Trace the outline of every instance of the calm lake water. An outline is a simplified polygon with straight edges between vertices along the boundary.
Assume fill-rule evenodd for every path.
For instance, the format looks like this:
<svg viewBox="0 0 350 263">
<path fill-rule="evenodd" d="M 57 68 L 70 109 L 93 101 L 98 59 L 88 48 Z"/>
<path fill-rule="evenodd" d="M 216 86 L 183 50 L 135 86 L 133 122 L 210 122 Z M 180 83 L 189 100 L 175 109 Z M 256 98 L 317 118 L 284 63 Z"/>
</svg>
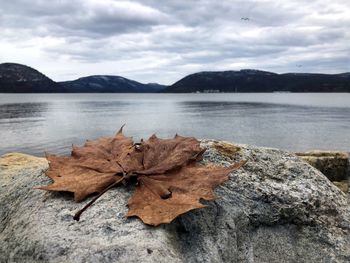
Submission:
<svg viewBox="0 0 350 263">
<path fill-rule="evenodd" d="M 350 151 L 350 93 L 334 94 L 257 93 L 253 94 L 231 93 L 233 94 L 0 94 L 0 154 L 16 151 L 43 156 L 45 152 L 68 155 L 72 144 L 82 144 L 85 140 L 113 134 L 125 123 L 125 134 L 131 136 L 136 140 L 146 138 L 155 133 L 160 137 L 171 137 L 178 133 L 185 136 L 194 136 L 198 138 L 211 138 L 262 146 L 275 147 L 293 151 L 302 151 L 310 149 L 329 149 Z"/>
</svg>

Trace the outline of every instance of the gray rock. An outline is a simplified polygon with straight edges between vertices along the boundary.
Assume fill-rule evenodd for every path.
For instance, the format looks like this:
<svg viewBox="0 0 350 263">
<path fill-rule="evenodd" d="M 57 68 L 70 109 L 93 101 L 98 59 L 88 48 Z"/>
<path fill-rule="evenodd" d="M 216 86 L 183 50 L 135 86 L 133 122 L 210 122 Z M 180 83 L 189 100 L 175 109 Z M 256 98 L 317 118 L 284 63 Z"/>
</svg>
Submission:
<svg viewBox="0 0 350 263">
<path fill-rule="evenodd" d="M 329 180 L 334 181 L 343 181 L 348 179 L 348 165 L 349 155 L 347 152 L 327 151 L 313 150 L 315 151 L 311 151 L 302 153 L 295 153 L 302 159 L 322 172 Z"/>
<path fill-rule="evenodd" d="M 127 210 L 126 203 L 132 192 L 132 187 L 112 189 L 83 215 L 78 223 L 71 218 L 88 200 L 82 203 L 74 203 L 70 194 L 60 193 L 49 193 L 33 189 L 35 186 L 47 184 L 50 180 L 41 173 L 48 167 L 45 159 L 19 154 L 10 154 L 0 157 L 0 262 L 260 262 L 350 262 L 350 212 L 345 194 L 336 187 L 320 172 L 294 155 L 280 150 L 241 145 L 237 151 L 227 142 L 203 141 L 202 146 L 208 148 L 203 162 L 214 162 L 221 165 L 227 165 L 235 161 L 248 159 L 248 163 L 241 169 L 231 174 L 229 181 L 217 189 L 218 199 L 208 203 L 208 207 L 190 212 L 174 220 L 171 224 L 158 227 L 145 226 L 138 218 L 125 219 Z M 214 147 L 219 143 L 221 147 Z"/>
</svg>

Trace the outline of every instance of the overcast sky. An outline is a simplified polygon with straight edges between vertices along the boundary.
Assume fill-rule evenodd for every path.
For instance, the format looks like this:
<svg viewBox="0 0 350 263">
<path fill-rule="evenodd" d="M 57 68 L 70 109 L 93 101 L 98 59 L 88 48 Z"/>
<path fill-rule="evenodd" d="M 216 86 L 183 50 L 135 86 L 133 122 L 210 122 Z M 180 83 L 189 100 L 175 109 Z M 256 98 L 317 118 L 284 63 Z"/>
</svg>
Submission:
<svg viewBox="0 0 350 263">
<path fill-rule="evenodd" d="M 87 75 L 102 74 L 119 75 L 142 82 L 158 82 L 164 84 L 170 84 L 190 73 L 201 71 L 224 70 L 235 70 L 251 68 L 277 72 L 313 72 L 334 73 L 350 71 L 350 0 L 259 0 L 221 0 L 192 0 L 160 0 L 128 1 L 106 0 L 0 0 L 0 62 L 15 62 L 25 64 L 35 68 L 56 81 L 73 79 Z"/>
</svg>

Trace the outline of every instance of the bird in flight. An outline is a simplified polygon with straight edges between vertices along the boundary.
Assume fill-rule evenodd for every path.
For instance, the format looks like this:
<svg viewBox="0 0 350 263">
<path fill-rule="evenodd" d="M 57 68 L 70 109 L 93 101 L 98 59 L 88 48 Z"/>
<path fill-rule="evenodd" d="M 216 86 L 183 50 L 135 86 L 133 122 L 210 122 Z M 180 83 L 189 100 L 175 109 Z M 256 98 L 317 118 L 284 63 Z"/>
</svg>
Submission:
<svg viewBox="0 0 350 263">
<path fill-rule="evenodd" d="M 247 17 L 242 17 L 241 20 L 247 21 L 251 20 Z"/>
<path fill-rule="evenodd" d="M 297 64 L 297 65 L 295 66 L 299 68 L 303 66 L 299 64 Z"/>
</svg>

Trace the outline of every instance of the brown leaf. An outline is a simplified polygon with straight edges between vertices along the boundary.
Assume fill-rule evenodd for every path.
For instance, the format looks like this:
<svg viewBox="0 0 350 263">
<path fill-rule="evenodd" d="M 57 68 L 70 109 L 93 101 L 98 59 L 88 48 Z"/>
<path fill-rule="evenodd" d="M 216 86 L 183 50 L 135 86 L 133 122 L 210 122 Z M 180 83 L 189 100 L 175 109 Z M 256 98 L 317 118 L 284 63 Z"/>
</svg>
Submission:
<svg viewBox="0 0 350 263">
<path fill-rule="evenodd" d="M 111 188 L 121 183 L 127 184 L 136 180 L 130 180 L 136 176 L 138 183 L 135 193 L 130 199 L 128 204 L 129 208 L 128 216 L 138 216 L 145 224 L 156 225 L 170 222 L 176 217 L 188 211 L 206 206 L 200 203 L 200 199 L 210 200 L 215 199 L 214 188 L 228 179 L 228 174 L 232 171 L 237 169 L 244 163 L 239 163 L 229 167 L 223 167 L 196 164 L 196 160 L 201 160 L 204 150 L 200 148 L 200 142 L 193 137 L 184 137 L 176 135 L 174 139 L 160 139 L 153 135 L 146 141 L 134 145 L 131 137 L 123 136 L 122 127 L 114 137 L 103 137 L 92 141 L 88 141 L 81 147 L 74 147 L 70 156 L 62 156 L 48 155 L 49 167 L 45 174 L 54 181 L 51 185 L 39 187 L 44 190 L 73 192 L 75 201 L 79 201 L 93 193 L 100 193 L 73 217 L 78 221 L 81 214 L 102 195 Z"/>
<path fill-rule="evenodd" d="M 87 141 L 83 147 L 74 147 L 70 157 L 64 157 L 52 155 L 47 156 L 49 163 L 49 169 L 45 174 L 55 181 L 54 183 L 48 186 L 39 187 L 39 189 L 55 191 L 64 191 L 73 192 L 75 201 L 80 201 L 92 193 L 99 193 L 108 186 L 119 180 L 124 173 L 142 169 L 142 153 L 135 150 L 132 139 L 123 135 L 121 130 L 113 137 L 103 137 L 93 141 Z"/>
<path fill-rule="evenodd" d="M 137 171 L 138 174 L 151 175 L 158 174 L 162 174 L 185 165 L 190 162 L 201 158 L 203 151 L 200 147 L 200 143 L 196 138 L 192 137 L 184 137 L 177 135 L 172 139 L 160 139 L 155 136 L 157 135 L 152 135 L 147 141 L 141 143 L 141 148 L 144 153 L 143 162 L 144 169 Z"/>
<path fill-rule="evenodd" d="M 122 132 L 122 127 L 117 133 L 114 137 L 102 137 L 96 140 L 87 141 L 83 147 L 73 147 L 72 155 L 73 157 L 81 159 L 85 161 L 87 168 L 91 168 L 93 169 L 105 167 L 106 168 L 110 166 L 113 171 L 116 171 L 121 173 L 126 172 L 132 172 L 143 168 L 142 161 L 143 156 L 142 152 L 137 151 L 133 146 L 134 145 L 132 137 L 125 137 Z M 91 162 L 91 165 L 86 164 Z M 115 167 L 118 166 L 119 170 Z"/>
<path fill-rule="evenodd" d="M 215 199 L 214 188 L 228 179 L 228 174 L 233 171 L 241 167 L 246 162 L 241 162 L 228 167 L 224 167 L 208 165 L 201 165 L 195 164 L 183 167 L 183 168 L 165 175 L 141 176 L 138 179 L 138 185 L 134 194 L 130 199 L 128 203 L 129 211 L 127 217 L 138 216 L 144 223 L 156 226 L 163 223 L 169 223 L 176 217 L 193 209 L 205 207 L 206 206 L 200 203 L 200 199 L 211 200 Z"/>
<path fill-rule="evenodd" d="M 82 200 L 87 196 L 93 193 L 100 192 L 109 185 L 118 180 L 121 176 L 117 176 L 116 174 L 120 173 L 120 166 L 116 167 L 117 172 L 110 172 L 111 169 L 108 169 L 109 172 L 100 172 L 98 168 L 94 169 L 86 168 L 90 165 L 84 165 L 84 161 L 80 162 L 79 159 L 71 157 L 63 157 L 52 155 L 46 157 L 50 164 L 49 170 L 45 174 L 55 181 L 54 183 L 48 186 L 42 186 L 37 188 L 44 190 L 57 191 L 65 191 L 74 193 L 74 199 L 78 202 Z"/>
</svg>

